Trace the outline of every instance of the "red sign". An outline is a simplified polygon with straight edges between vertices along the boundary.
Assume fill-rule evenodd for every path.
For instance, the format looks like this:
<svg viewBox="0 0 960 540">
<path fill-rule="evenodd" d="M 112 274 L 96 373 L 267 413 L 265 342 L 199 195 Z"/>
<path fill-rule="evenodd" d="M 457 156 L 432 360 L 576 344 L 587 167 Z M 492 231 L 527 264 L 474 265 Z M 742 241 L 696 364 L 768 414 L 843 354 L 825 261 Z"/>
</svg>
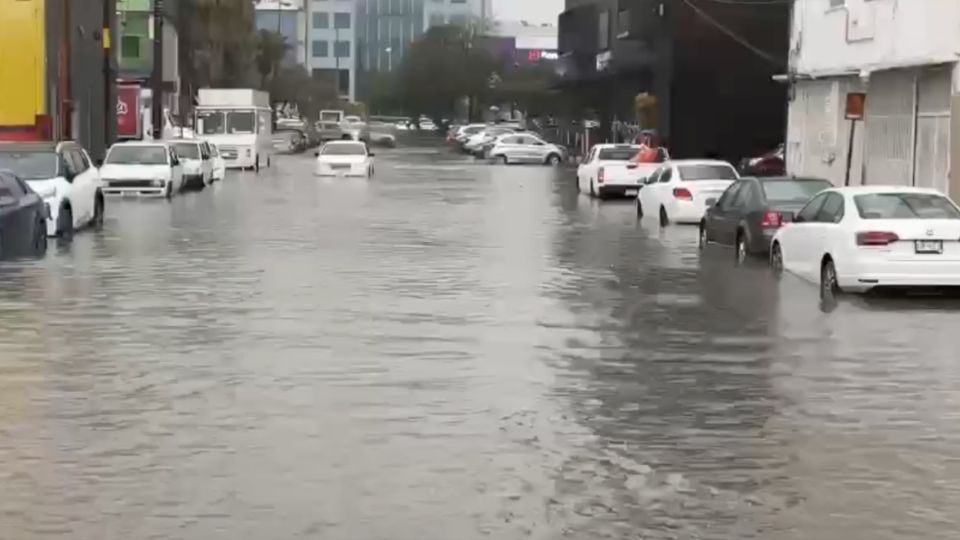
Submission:
<svg viewBox="0 0 960 540">
<path fill-rule="evenodd" d="M 864 117 L 866 94 L 862 93 L 847 93 L 845 115 L 846 119 L 855 120 L 862 120 Z"/>
<path fill-rule="evenodd" d="M 121 138 L 141 138 L 140 92 L 140 85 L 118 85 L 117 90 L 117 103 L 116 107 L 117 127 L 117 136 Z"/>
</svg>

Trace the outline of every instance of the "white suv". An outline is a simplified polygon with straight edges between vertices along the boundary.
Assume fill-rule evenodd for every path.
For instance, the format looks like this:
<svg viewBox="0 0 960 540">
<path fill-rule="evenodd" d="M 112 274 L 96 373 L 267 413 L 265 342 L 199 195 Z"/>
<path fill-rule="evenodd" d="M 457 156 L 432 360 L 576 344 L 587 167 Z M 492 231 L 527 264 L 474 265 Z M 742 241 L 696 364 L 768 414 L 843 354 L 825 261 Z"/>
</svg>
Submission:
<svg viewBox="0 0 960 540">
<path fill-rule="evenodd" d="M 105 207 L 99 170 L 92 165 L 88 154 L 81 146 L 73 142 L 0 143 L 0 169 L 9 169 L 27 182 L 36 193 L 41 196 L 48 208 L 47 231 L 49 236 L 70 238 L 75 230 L 87 225 L 102 226 Z"/>
<path fill-rule="evenodd" d="M 565 152 L 561 147 L 547 142 L 534 134 L 526 133 L 499 136 L 489 153 L 491 158 L 500 161 L 504 164 L 517 163 L 536 163 L 556 166 L 562 163 Z"/>
</svg>

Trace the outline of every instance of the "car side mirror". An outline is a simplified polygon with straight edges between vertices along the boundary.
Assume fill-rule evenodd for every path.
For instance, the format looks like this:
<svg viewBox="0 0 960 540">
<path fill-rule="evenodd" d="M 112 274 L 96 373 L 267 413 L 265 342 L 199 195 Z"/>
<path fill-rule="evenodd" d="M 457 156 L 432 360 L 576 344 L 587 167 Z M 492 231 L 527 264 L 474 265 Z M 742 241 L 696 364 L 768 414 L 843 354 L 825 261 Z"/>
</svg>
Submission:
<svg viewBox="0 0 960 540">
<path fill-rule="evenodd" d="M 103 166 L 103 159 L 97 158 L 94 163 L 97 168 L 99 168 Z"/>
<path fill-rule="evenodd" d="M 320 153 L 319 151 L 315 151 L 314 154 L 315 157 L 319 157 Z"/>
</svg>

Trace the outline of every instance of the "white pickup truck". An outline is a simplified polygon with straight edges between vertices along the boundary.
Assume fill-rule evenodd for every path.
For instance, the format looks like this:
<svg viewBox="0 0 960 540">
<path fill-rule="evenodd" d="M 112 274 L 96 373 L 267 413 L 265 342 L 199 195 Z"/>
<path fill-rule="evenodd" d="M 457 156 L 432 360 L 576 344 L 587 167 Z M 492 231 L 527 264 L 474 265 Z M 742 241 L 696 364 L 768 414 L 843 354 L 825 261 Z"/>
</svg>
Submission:
<svg viewBox="0 0 960 540">
<path fill-rule="evenodd" d="M 595 197 L 604 198 L 617 196 L 622 197 L 636 197 L 647 177 L 663 164 L 659 163 L 639 163 L 634 160 L 640 150 L 640 146 L 628 144 L 599 144 L 594 146 L 580 164 L 577 171 L 579 191 L 586 192 Z"/>
</svg>

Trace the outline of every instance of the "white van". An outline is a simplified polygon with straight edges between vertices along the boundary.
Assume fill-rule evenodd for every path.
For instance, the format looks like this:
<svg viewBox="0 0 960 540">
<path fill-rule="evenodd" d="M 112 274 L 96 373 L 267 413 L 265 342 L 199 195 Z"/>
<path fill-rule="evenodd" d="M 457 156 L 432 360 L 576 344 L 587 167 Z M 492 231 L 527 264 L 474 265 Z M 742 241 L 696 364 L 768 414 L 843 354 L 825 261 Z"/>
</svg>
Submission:
<svg viewBox="0 0 960 540">
<path fill-rule="evenodd" d="M 272 139 L 272 110 L 269 105 L 269 96 L 265 92 L 247 89 L 201 89 L 198 94 L 199 105 L 195 108 L 195 131 L 198 136 L 216 145 L 228 168 L 239 168 L 259 171 L 260 167 L 271 165 L 274 151 Z"/>
</svg>

